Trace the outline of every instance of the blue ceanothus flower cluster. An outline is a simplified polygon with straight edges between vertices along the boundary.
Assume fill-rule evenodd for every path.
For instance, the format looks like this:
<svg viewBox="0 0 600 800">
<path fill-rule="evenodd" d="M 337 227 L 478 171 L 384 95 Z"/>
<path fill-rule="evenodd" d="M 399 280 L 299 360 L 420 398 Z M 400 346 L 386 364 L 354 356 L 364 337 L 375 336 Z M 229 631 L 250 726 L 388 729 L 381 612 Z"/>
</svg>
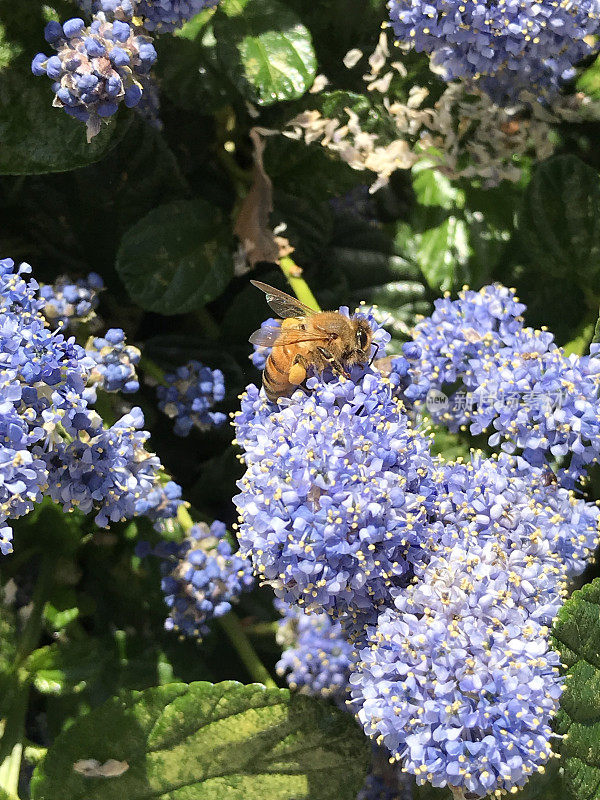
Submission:
<svg viewBox="0 0 600 800">
<path fill-rule="evenodd" d="M 11 259 L 0 260 L 0 500 L 0 551 L 11 552 L 12 533 L 8 521 L 26 514 L 46 495 L 61 503 L 65 510 L 95 511 L 97 523 L 103 526 L 144 512 L 156 522 L 173 509 L 164 502 L 162 469 L 158 458 L 144 448 L 149 434 L 143 430 L 143 415 L 139 409 L 134 409 L 108 428 L 89 406 L 87 384 L 95 363 L 73 337 L 67 339 L 60 331 L 51 329 L 42 312 L 47 301 L 39 295 L 39 285 L 30 277 L 31 267 L 24 263 L 17 268 Z"/>
<path fill-rule="evenodd" d="M 152 38 L 152 33 L 173 32 L 202 10 L 216 6 L 219 0 L 80 0 L 80 6 L 93 16 L 89 25 L 79 17 L 67 20 L 63 25 L 56 21 L 49 22 L 45 29 L 45 40 L 58 52 L 51 57 L 39 52 L 32 61 L 32 71 L 37 76 L 47 75 L 53 82 L 54 104 L 86 124 L 88 141 L 99 133 L 103 121 L 108 121 L 117 111 L 121 103 L 130 108 L 136 108 L 140 114 L 153 124 L 160 126 L 158 118 L 158 93 L 150 72 L 157 58 Z"/>
<path fill-rule="evenodd" d="M 162 589 L 169 612 L 164 628 L 198 639 L 210 632 L 207 624 L 211 619 L 222 616 L 231 610 L 232 605 L 242 593 L 251 589 L 254 584 L 251 562 L 232 551 L 224 522 L 216 521 L 209 526 L 203 523 L 192 525 L 182 543 L 163 541 L 153 548 L 146 544 L 138 546 L 138 555 L 144 556 L 150 553 L 161 558 Z"/>
<path fill-rule="evenodd" d="M 416 325 L 413 342 L 405 348 L 413 384 L 406 391 L 412 401 L 426 403 L 434 419 L 454 431 L 466 425 L 474 435 L 493 428 L 489 443 L 511 453 L 519 451 L 530 464 L 540 467 L 555 459 L 560 465 L 559 478 L 564 485 L 572 486 L 586 475 L 588 469 L 600 457 L 600 368 L 599 345 L 592 345 L 589 356 L 566 355 L 555 343 L 551 333 L 525 327 L 522 315 L 524 307 L 516 298 L 514 291 L 494 284 L 477 291 L 463 290 L 456 301 L 446 297 L 436 301 L 434 313 Z M 440 399 L 436 392 L 445 392 L 440 402 L 427 402 Z"/>
<path fill-rule="evenodd" d="M 340 663 L 329 658 L 337 631 L 352 648 L 348 669 L 352 708 L 366 730 L 416 782 L 447 786 L 476 797 L 520 787 L 550 758 L 551 723 L 562 689 L 558 657 L 551 648 L 549 633 L 569 579 L 581 573 L 598 544 L 599 509 L 576 495 L 565 472 L 551 470 L 552 442 L 537 445 L 547 456 L 540 460 L 504 452 L 490 459 L 474 452 L 468 461 L 447 462 L 432 455 L 430 435 L 417 423 L 419 406 L 433 389 L 458 380 L 465 367 L 464 353 L 501 335 L 504 371 L 510 348 L 516 364 L 531 368 L 531 381 L 541 380 L 536 357 L 521 358 L 543 334 L 524 329 L 521 306 L 510 291 L 488 286 L 460 325 L 456 308 L 442 324 L 435 314 L 422 323 L 387 377 L 374 368 L 354 368 L 351 377 L 310 376 L 306 388 L 273 405 L 256 386 L 248 386 L 234 424 L 246 469 L 235 500 L 240 515 L 239 536 L 241 552 L 252 559 L 257 576 L 273 587 L 278 597 L 317 622 L 312 630 L 306 621 L 294 649 L 281 661 L 295 684 L 309 690 L 338 692 Z M 593 367 L 586 358 L 553 365 L 552 375 L 577 376 L 591 392 L 584 403 L 566 401 L 558 433 L 580 429 L 599 402 Z M 370 317 L 381 356 L 386 336 Z M 591 462 L 587 437 L 582 451 Z M 349 651 L 335 648 L 336 659 Z"/>
<path fill-rule="evenodd" d="M 122 20 L 131 21 L 135 18 L 137 23 L 147 31 L 159 33 L 173 32 L 203 10 L 213 8 L 218 4 L 219 0 L 91 0 L 80 0 L 80 5 L 90 7 L 93 12 L 102 12 Z"/>
<path fill-rule="evenodd" d="M 315 614 L 306 614 L 296 606 L 280 601 L 275 602 L 282 616 L 278 626 L 277 641 L 285 648 L 279 661 L 276 666 L 277 673 L 281 676 L 285 675 L 290 688 L 297 690 L 310 695 L 334 699 L 337 703 L 344 706 L 348 696 L 352 646 L 344 636 L 341 625 L 325 613 Z"/>
<path fill-rule="evenodd" d="M 42 311 L 51 327 L 60 327 L 64 331 L 68 329 L 74 329 L 83 324 L 95 324 L 97 319 L 95 312 L 99 303 L 99 294 L 104 287 L 102 277 L 96 273 L 92 272 L 84 279 L 73 280 L 66 275 L 58 277 L 53 284 L 40 285 L 39 295 L 45 300 Z"/>
<path fill-rule="evenodd" d="M 224 424 L 226 418 L 225 413 L 212 411 L 213 406 L 225 397 L 224 374 L 218 369 L 212 369 L 192 359 L 185 365 L 177 369 L 175 373 L 169 373 L 164 376 L 165 384 L 157 386 L 158 408 L 175 421 L 173 430 L 176 435 L 183 437 L 188 436 L 193 426 L 202 431 Z"/>
<path fill-rule="evenodd" d="M 573 78 L 575 64 L 594 51 L 593 37 L 600 28 L 600 2 L 596 0 L 567 1 L 553 0 L 506 0 L 484 3 L 473 0 L 389 0 L 390 22 L 398 40 L 432 56 L 432 63 L 447 81 L 462 79 L 474 82 L 500 104 L 516 101 L 523 90 L 545 99 L 557 92 L 562 81 Z"/>
<path fill-rule="evenodd" d="M 62 25 L 54 21 L 49 22 L 45 30 L 45 37 L 58 53 L 52 57 L 39 52 L 33 59 L 32 70 L 36 75 L 47 75 L 52 81 L 55 94 L 54 105 L 62 108 L 70 115 L 86 123 L 89 140 L 99 133 L 102 122 L 115 114 L 121 102 L 130 108 L 137 106 L 142 98 L 144 84 L 156 59 L 156 52 L 150 37 L 138 31 L 130 24 L 117 19 L 110 21 L 103 12 L 98 12 L 89 26 L 80 18 L 70 19 Z"/>
<path fill-rule="evenodd" d="M 118 328 L 110 328 L 103 337 L 91 338 L 86 347 L 86 352 L 95 362 L 89 379 L 89 383 L 108 392 L 121 392 L 128 394 L 137 392 L 139 388 L 139 382 L 136 372 L 136 368 L 141 356 L 141 352 L 137 347 L 127 344 L 123 330 Z"/>
<path fill-rule="evenodd" d="M 305 694 L 332 700 L 342 708 L 351 708 L 349 679 L 351 672 L 353 646 L 345 636 L 341 625 L 326 614 L 306 614 L 298 608 L 277 599 L 276 605 L 283 618 L 278 622 L 277 641 L 284 649 L 276 668 L 278 674 L 285 677 L 290 688 Z M 390 764 L 390 754 L 384 747 L 373 745 L 371 769 L 356 800 L 412 800 L 411 782 L 394 764 Z"/>
</svg>

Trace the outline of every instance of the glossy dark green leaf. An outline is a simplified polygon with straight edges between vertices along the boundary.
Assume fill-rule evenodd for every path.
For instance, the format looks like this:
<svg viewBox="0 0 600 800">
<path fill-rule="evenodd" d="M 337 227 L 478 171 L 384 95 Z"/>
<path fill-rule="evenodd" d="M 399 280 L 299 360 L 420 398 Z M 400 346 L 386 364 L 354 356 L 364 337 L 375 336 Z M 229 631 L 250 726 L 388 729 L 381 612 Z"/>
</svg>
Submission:
<svg viewBox="0 0 600 800">
<path fill-rule="evenodd" d="M 144 309 L 167 315 L 186 313 L 207 303 L 219 296 L 228 284 L 233 274 L 233 268 L 228 229 L 218 209 L 201 200 L 175 202 L 155 208 L 124 234 L 117 256 L 116 268 L 132 299 Z"/>
<path fill-rule="evenodd" d="M 188 35 L 160 37 L 157 44 L 159 57 L 157 70 L 161 78 L 161 85 L 169 100 L 182 108 L 207 114 L 221 108 L 235 96 L 239 97 L 238 91 L 228 78 L 226 70 L 218 60 L 216 42 L 211 24 L 199 31 L 188 31 Z"/>
<path fill-rule="evenodd" d="M 561 610 L 554 627 L 553 634 L 563 662 L 569 669 L 556 726 L 557 732 L 564 737 L 558 740 L 566 787 L 572 796 L 578 800 L 598 800 L 600 796 L 600 578 L 573 594 Z"/>
<path fill-rule="evenodd" d="M 188 684 L 171 684 L 113 699 L 81 719 L 58 737 L 43 763 L 36 769 L 32 782 L 32 800 L 147 800 L 161 797 L 185 800 L 353 800 L 364 779 L 369 751 L 367 740 L 350 716 L 322 702 L 277 689 L 271 691 L 257 684 L 247 686 L 234 682 L 214 684 L 202 682 Z M 88 778 L 73 771 L 73 764 L 84 759 L 95 759 L 103 765 L 109 758 L 126 763 L 128 768 L 121 776 L 112 778 Z"/>
<path fill-rule="evenodd" d="M 221 64 L 231 79 L 248 100 L 264 106 L 280 101 L 291 100 L 301 97 L 312 85 L 316 73 L 317 63 L 310 32 L 302 23 L 297 15 L 283 3 L 276 0 L 225 0 L 214 18 L 214 29 L 217 40 L 217 51 Z"/>
<path fill-rule="evenodd" d="M 597 172 L 575 156 L 566 155 L 552 158 L 537 167 L 526 191 L 518 223 L 522 253 L 531 265 L 548 276 L 574 278 L 594 294 L 600 292 L 600 178 Z"/>
<path fill-rule="evenodd" d="M 470 208 L 465 192 L 456 186 L 438 170 L 431 167 L 428 161 L 422 160 L 412 169 L 416 204 L 411 215 L 410 224 L 400 223 L 397 230 L 397 243 L 405 257 L 417 264 L 431 288 L 437 291 L 454 290 L 466 283 L 477 286 L 487 283 L 493 268 L 498 262 L 510 234 L 506 227 L 477 208 Z"/>
</svg>

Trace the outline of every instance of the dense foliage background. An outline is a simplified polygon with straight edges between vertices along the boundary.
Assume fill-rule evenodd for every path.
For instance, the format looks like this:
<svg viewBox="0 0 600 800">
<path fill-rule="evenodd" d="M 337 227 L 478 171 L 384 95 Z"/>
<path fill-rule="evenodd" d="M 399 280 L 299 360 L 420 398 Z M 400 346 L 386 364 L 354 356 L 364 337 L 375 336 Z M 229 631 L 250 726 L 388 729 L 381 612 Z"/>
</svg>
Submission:
<svg viewBox="0 0 600 800">
<path fill-rule="evenodd" d="M 447 131 L 419 152 L 419 127 L 403 131 L 408 148 L 394 157 L 349 162 L 304 124 L 292 138 L 290 122 L 308 110 L 346 122 L 352 109 L 362 129 L 385 147 L 400 137 L 383 99 L 407 104 L 414 86 L 426 88 L 431 109 L 447 88 L 422 54 L 391 52 L 402 63 L 385 86 L 369 86 L 387 70 L 365 61 L 378 45 L 387 7 L 378 0 L 226 0 L 175 31 L 155 37 L 160 124 L 123 107 L 88 144 L 83 124 L 53 107 L 50 83 L 30 73 L 35 53 L 48 50 L 43 25 L 82 13 L 74 2 L 0 1 L 0 256 L 30 263 L 40 284 L 98 273 L 105 284 L 97 310 L 101 329 L 123 328 L 129 344 L 142 349 L 136 397 L 100 392 L 97 407 L 108 426 L 135 404 L 143 408 L 152 448 L 182 490 L 192 520 L 235 524 L 233 497 L 243 471 L 228 423 L 179 438 L 157 404 L 156 386 L 167 372 L 194 359 L 225 374 L 225 398 L 214 408 L 228 415 L 239 407 L 238 395 L 261 375 L 249 358 L 248 337 L 269 314 L 262 294 L 249 284 L 250 277 L 290 290 L 279 265 L 260 248 L 259 235 L 273 228 L 293 247 L 291 275 L 297 267 L 323 309 L 374 303 L 391 315 L 392 348 L 398 353 L 418 313 L 427 314 L 440 294 L 499 281 L 516 289 L 533 327 L 548 326 L 567 353 L 587 354 L 600 306 L 600 110 L 600 69 L 591 56 L 564 90 L 569 113 L 515 108 L 492 154 L 472 153 L 467 146 L 487 119 L 485 108 L 452 138 L 453 153 L 443 151 Z M 91 518 L 45 501 L 14 525 L 14 550 L 0 565 L 3 594 L 0 625 L 0 715 L 6 722 L 0 748 L 0 782 L 9 795 L 25 798 L 259 798 L 354 799 L 366 773 L 368 741 L 350 717 L 326 702 L 277 691 L 193 682 L 253 681 L 264 667 L 273 677 L 279 656 L 272 589 L 260 586 L 241 596 L 229 623 L 215 624 L 201 642 L 166 629 L 158 559 L 136 555 L 140 541 L 181 540 L 188 516 L 175 517 L 160 535 L 143 516 L 99 530 Z M 560 713 L 574 724 L 560 761 L 521 791 L 529 797 L 597 799 L 600 776 L 600 628 L 598 584 L 593 583 L 568 601 L 556 633 L 563 659 L 574 676 Z M 117 750 L 128 767 L 122 778 L 88 777 L 72 769 L 81 759 L 113 759 Z M 487 447 L 485 437 L 439 432 L 435 447 L 449 458 L 467 454 L 470 446 Z M 600 478 L 595 468 L 585 489 L 587 500 L 600 497 Z M 357 67 L 346 66 L 345 55 L 356 48 L 365 55 Z M 81 344 L 93 330 L 85 324 L 76 331 Z M 592 565 L 579 582 L 589 585 L 597 571 Z M 255 153 L 264 144 L 264 170 Z M 226 693 L 222 715 L 212 713 Z"/>
</svg>

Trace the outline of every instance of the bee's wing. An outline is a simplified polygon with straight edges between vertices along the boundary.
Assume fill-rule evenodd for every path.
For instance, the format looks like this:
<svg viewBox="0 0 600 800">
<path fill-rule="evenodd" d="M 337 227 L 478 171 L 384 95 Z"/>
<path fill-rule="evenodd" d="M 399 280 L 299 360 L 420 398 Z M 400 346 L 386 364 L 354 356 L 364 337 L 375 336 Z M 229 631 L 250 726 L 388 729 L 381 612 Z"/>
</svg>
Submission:
<svg viewBox="0 0 600 800">
<path fill-rule="evenodd" d="M 283 332 L 281 327 L 272 326 L 274 327 L 264 327 L 257 330 L 250 336 L 249 341 L 252 344 L 261 347 L 272 347 Z"/>
<path fill-rule="evenodd" d="M 314 309 L 312 309 L 293 297 L 269 285 L 259 281 L 251 280 L 251 284 L 266 294 L 266 299 L 268 304 L 275 313 L 282 318 L 286 318 L 310 316 L 319 313 Z"/>
<path fill-rule="evenodd" d="M 267 327 L 256 330 L 249 339 L 250 343 L 262 347 L 276 347 L 314 341 L 327 341 L 328 337 L 315 332 L 307 331 L 298 327 L 288 327 L 284 328 L 274 327 Z"/>
</svg>

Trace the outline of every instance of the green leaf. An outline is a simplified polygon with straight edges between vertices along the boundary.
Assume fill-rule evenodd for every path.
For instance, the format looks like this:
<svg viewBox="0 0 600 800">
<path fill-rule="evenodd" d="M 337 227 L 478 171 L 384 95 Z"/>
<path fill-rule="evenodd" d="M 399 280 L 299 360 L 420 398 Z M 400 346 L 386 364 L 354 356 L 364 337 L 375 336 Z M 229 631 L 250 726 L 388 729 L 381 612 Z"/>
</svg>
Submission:
<svg viewBox="0 0 600 800">
<path fill-rule="evenodd" d="M 105 800 L 172 798 L 182 800 L 353 800 L 364 779 L 370 751 L 366 739 L 351 716 L 315 699 L 292 694 L 285 690 L 268 690 L 257 684 L 247 686 L 230 681 L 215 685 L 208 683 L 172 684 L 114 698 L 78 721 L 56 739 L 44 762 L 36 768 L 31 787 L 32 800 Z M 73 771 L 73 764 L 82 759 L 97 759 L 101 764 L 110 759 L 127 762 L 128 770 L 116 778 L 88 778 Z"/>
<path fill-rule="evenodd" d="M 455 188 L 448 179 L 430 165 L 427 160 L 423 160 L 413 167 L 413 187 L 418 204 L 413 213 L 413 229 L 400 225 L 398 229 L 398 242 L 406 255 L 418 265 L 429 286 L 437 291 L 451 290 L 465 273 L 471 251 L 466 223 L 460 216 L 465 200 L 463 192 Z"/>
<path fill-rule="evenodd" d="M 463 207 L 465 202 L 464 192 L 454 187 L 449 179 L 438 170 L 434 168 L 428 160 L 423 159 L 412 168 L 413 180 L 413 187 L 417 201 L 422 206 L 430 208 L 440 208 L 450 210 Z"/>
<path fill-rule="evenodd" d="M 578 800 L 598 800 L 600 796 L 600 578 L 573 594 L 560 611 L 552 633 L 568 673 L 556 726 L 558 733 L 565 737 L 558 741 L 567 789 Z"/>
<path fill-rule="evenodd" d="M 465 270 L 470 253 L 468 230 L 464 220 L 451 215 L 439 225 L 416 235 L 416 259 L 430 287 L 443 291 L 450 290 L 456 283 L 460 269 Z"/>
<path fill-rule="evenodd" d="M 600 58 L 596 58 L 594 62 L 585 70 L 581 74 L 578 78 L 576 85 L 578 90 L 583 92 L 593 99 L 598 99 L 600 96 Z"/>
<path fill-rule="evenodd" d="M 550 276 L 573 278 L 594 295 L 600 294 L 600 179 L 596 171 L 571 154 L 550 159 L 537 167 L 526 190 L 518 224 L 521 246 L 526 260 L 546 277 Z"/>
<path fill-rule="evenodd" d="M 212 24 L 193 34 L 185 35 L 158 37 L 157 45 L 158 53 L 158 70 L 163 88 L 170 101 L 187 110 L 196 110 L 206 114 L 221 108 L 235 97 L 239 97 L 237 89 L 230 83 L 223 65 L 218 61 L 217 46 Z"/>
<path fill-rule="evenodd" d="M 593 336 L 592 343 L 600 343 L 600 314 L 596 323 Z"/>
<path fill-rule="evenodd" d="M 70 693 L 78 693 L 84 690 L 88 684 L 97 679 L 105 665 L 110 653 L 97 640 L 86 638 L 80 641 L 58 642 L 35 650 L 26 661 L 25 667 L 32 677 L 34 686 L 40 693 L 56 695 Z"/>
<path fill-rule="evenodd" d="M 79 617 L 80 611 L 75 592 L 71 589 L 63 587 L 59 587 L 54 590 L 52 599 L 46 603 L 44 610 L 44 618 L 49 627 L 56 631 L 63 629 Z"/>
<path fill-rule="evenodd" d="M 37 48 L 45 45 L 51 55 L 51 49 L 41 38 L 44 25 L 40 4 L 22 4 L 7 0 L 0 1 L 0 174 L 9 175 L 35 174 L 73 170 L 98 160 L 119 141 L 128 126 L 127 113 L 118 121 L 113 119 L 88 145 L 85 127 L 81 122 L 67 116 L 65 112 L 52 106 L 53 95 L 50 79 L 36 76 L 31 73 L 31 60 Z"/>
<path fill-rule="evenodd" d="M 132 299 L 144 309 L 167 315 L 186 313 L 207 303 L 219 296 L 227 286 L 233 274 L 233 265 L 230 247 L 230 234 L 218 209 L 203 200 L 179 201 L 158 207 L 144 217 L 124 234 L 117 256 L 116 268 Z"/>
<path fill-rule="evenodd" d="M 498 262 L 510 234 L 504 224 L 478 208 L 478 204 L 496 205 L 502 195 L 492 191 L 476 194 L 471 198 L 477 202 L 472 208 L 465 192 L 424 159 L 413 167 L 413 187 L 417 204 L 413 210 L 409 225 L 403 222 L 398 225 L 396 241 L 404 256 L 418 265 L 431 288 L 437 291 L 452 290 L 466 283 L 481 285 L 488 281 L 494 267 Z M 486 195 L 496 199 L 495 204 Z"/>
<path fill-rule="evenodd" d="M 220 62 L 232 81 L 248 100 L 262 106 L 267 106 L 279 101 L 288 101 L 301 97 L 312 85 L 317 70 L 317 62 L 310 33 L 293 11 L 277 0 L 224 0 L 214 19 L 214 29 L 217 40 L 217 51 Z"/>
</svg>

